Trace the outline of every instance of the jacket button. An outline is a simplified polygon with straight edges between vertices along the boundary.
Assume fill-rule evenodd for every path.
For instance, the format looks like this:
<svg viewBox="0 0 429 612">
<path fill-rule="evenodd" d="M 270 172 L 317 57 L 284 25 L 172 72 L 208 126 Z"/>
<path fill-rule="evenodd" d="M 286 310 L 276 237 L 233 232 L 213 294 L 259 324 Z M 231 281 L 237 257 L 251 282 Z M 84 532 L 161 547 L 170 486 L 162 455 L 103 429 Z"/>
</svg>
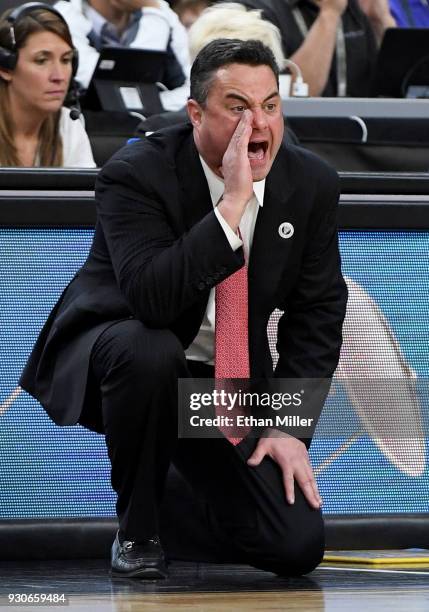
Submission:
<svg viewBox="0 0 429 612">
<path fill-rule="evenodd" d="M 204 282 L 200 282 L 197 287 L 201 291 L 206 289 L 206 283 Z"/>
</svg>

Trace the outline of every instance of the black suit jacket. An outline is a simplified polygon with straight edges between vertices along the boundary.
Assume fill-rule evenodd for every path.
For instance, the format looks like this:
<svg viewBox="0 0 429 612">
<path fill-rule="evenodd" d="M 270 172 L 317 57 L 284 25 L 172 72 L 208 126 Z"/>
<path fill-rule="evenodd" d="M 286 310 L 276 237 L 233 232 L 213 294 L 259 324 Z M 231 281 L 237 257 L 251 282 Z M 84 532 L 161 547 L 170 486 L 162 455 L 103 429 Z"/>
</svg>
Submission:
<svg viewBox="0 0 429 612">
<path fill-rule="evenodd" d="M 65 425 L 76 423 L 82 410 L 95 400 L 88 386 L 88 371 L 91 349 L 100 332 L 117 320 L 136 317 L 149 327 L 172 329 L 186 349 L 198 332 L 207 304 L 210 289 L 243 265 L 243 249 L 233 252 L 214 213 L 207 184 L 194 142 L 190 124 L 163 130 L 140 142 L 124 148 L 113 157 L 99 174 L 96 187 L 97 222 L 94 239 L 87 261 L 67 287 L 42 330 L 21 378 L 20 385 L 38 399 L 56 423 Z M 285 311 L 278 328 L 278 350 L 280 355 L 274 376 L 279 377 L 325 378 L 332 375 L 338 360 L 347 293 L 340 269 L 336 221 L 339 180 L 334 170 L 311 153 L 283 143 L 267 178 L 264 203 L 258 215 L 249 262 L 249 334 L 251 373 L 253 377 L 272 377 L 273 370 L 266 330 L 269 317 L 275 307 Z M 287 220 L 296 230 L 290 239 L 279 236 L 279 225 Z"/>
</svg>

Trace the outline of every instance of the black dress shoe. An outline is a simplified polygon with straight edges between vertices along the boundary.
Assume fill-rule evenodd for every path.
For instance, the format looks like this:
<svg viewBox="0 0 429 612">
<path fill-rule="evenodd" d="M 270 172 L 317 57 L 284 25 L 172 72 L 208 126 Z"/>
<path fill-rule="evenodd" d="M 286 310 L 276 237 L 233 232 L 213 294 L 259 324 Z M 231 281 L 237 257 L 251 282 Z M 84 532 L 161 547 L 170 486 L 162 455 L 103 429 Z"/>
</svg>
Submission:
<svg viewBox="0 0 429 612">
<path fill-rule="evenodd" d="M 119 531 L 112 546 L 111 562 L 112 574 L 127 577 L 133 577 L 147 579 L 161 579 L 169 577 L 166 565 L 164 553 L 160 542 L 157 535 L 144 542 L 140 543 L 125 540 L 120 542 Z"/>
</svg>

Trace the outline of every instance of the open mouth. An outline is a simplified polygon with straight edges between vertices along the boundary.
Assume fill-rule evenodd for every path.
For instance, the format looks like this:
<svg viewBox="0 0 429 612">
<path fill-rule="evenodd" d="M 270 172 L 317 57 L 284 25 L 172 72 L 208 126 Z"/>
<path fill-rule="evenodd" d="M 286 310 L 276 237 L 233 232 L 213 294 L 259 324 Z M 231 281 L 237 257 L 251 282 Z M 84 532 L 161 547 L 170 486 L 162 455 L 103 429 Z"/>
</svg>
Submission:
<svg viewBox="0 0 429 612">
<path fill-rule="evenodd" d="M 258 142 L 249 142 L 248 147 L 248 155 L 249 159 L 261 160 L 263 159 L 268 148 L 268 141 L 260 141 Z"/>
</svg>

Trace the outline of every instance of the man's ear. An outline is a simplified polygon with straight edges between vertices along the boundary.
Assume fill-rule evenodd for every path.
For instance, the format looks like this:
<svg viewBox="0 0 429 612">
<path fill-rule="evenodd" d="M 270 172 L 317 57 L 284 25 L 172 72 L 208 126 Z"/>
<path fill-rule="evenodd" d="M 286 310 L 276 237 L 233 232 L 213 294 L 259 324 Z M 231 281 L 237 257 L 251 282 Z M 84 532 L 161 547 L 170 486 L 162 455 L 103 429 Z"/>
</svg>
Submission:
<svg viewBox="0 0 429 612">
<path fill-rule="evenodd" d="M 9 82 L 12 80 L 13 73 L 10 71 L 2 69 L 0 69 L 0 78 L 1 78 L 6 81 Z"/>
<path fill-rule="evenodd" d="M 191 122 L 194 127 L 199 127 L 201 123 L 202 115 L 202 109 L 199 103 L 192 99 L 187 100 L 187 110 L 189 118 Z"/>
</svg>

